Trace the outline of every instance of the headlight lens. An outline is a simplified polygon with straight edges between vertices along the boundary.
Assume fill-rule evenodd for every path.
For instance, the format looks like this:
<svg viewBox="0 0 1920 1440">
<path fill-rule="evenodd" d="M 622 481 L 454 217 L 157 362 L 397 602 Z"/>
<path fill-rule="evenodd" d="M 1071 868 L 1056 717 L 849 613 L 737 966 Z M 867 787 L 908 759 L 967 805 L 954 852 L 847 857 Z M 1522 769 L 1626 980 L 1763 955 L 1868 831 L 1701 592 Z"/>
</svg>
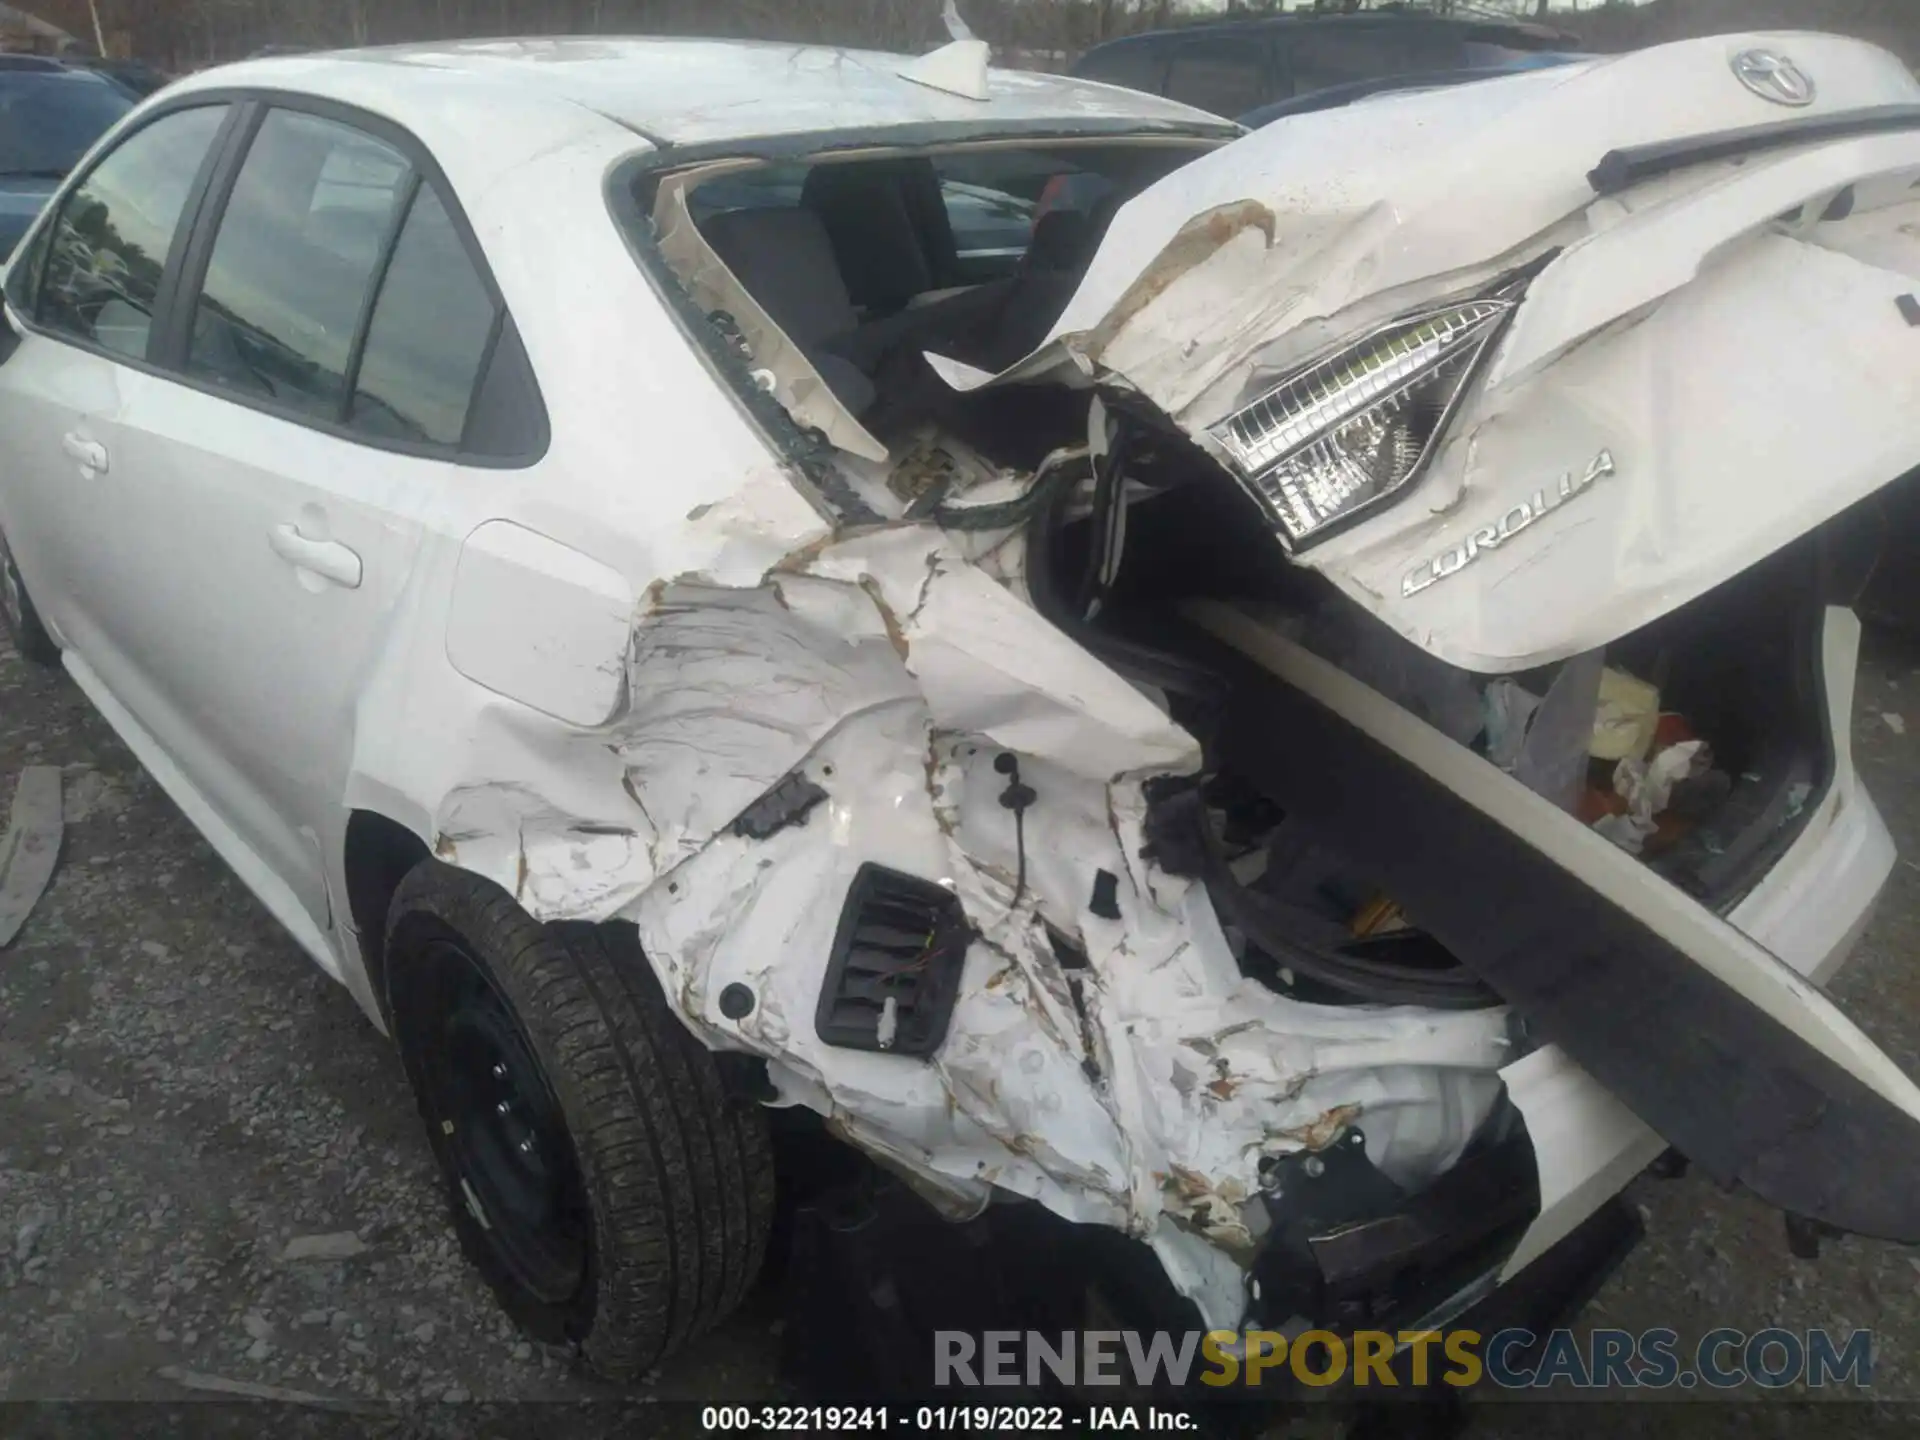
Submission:
<svg viewBox="0 0 1920 1440">
<path fill-rule="evenodd" d="M 1489 344 L 1520 301 L 1517 293 L 1505 292 L 1408 316 L 1315 363 L 1215 427 L 1212 434 L 1231 457 L 1246 488 L 1276 522 L 1290 551 L 1305 547 L 1405 486 L 1430 456 Z"/>
</svg>

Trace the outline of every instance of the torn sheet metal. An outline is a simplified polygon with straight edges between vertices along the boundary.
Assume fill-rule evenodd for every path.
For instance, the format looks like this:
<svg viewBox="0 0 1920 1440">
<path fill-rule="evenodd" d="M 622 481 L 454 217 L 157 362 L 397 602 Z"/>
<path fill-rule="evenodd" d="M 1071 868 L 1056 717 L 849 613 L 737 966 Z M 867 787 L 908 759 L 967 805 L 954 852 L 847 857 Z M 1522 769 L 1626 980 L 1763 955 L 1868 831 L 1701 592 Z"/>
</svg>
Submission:
<svg viewBox="0 0 1920 1440">
<path fill-rule="evenodd" d="M 681 1017 L 712 1045 L 764 1055 L 784 1103 L 807 1105 L 957 1215 L 977 1210 L 995 1188 L 1035 1198 L 1070 1219 L 1116 1226 L 1147 1240 L 1213 1320 L 1236 1323 L 1246 1298 L 1239 1265 L 1255 1243 L 1242 1209 L 1257 1198 L 1260 1158 L 1318 1144 L 1350 1120 L 1366 1129 L 1370 1155 L 1394 1178 L 1415 1184 L 1450 1165 L 1495 1101 L 1508 1049 L 1502 1014 L 1316 1008 L 1244 980 L 1203 892 L 1142 862 L 1145 779 L 1199 768 L 1199 746 L 1153 702 L 1040 617 L 994 573 L 1018 575 L 1007 545 L 900 524 L 795 551 L 746 586 L 690 580 L 661 588 L 639 613 L 626 657 L 628 706 L 612 724 L 494 746 L 492 777 L 455 788 L 439 810 L 436 850 L 503 885 L 540 919 L 630 920 Z M 814 1016 L 844 900 L 856 871 L 869 861 L 936 882 L 958 896 L 974 929 L 946 1042 L 931 1062 L 825 1044 Z M 1036 798 L 1025 814 L 1024 865 L 994 761 L 1011 752 Z M 1069 980 L 1048 928 L 1084 950 L 1087 967 Z M 802 804 L 805 823 L 767 823 Z"/>
<path fill-rule="evenodd" d="M 10 944 L 20 932 L 54 875 L 63 836 L 61 773 L 57 767 L 30 766 L 23 769 L 14 794 L 7 829 L 0 837 L 0 948 Z"/>
</svg>

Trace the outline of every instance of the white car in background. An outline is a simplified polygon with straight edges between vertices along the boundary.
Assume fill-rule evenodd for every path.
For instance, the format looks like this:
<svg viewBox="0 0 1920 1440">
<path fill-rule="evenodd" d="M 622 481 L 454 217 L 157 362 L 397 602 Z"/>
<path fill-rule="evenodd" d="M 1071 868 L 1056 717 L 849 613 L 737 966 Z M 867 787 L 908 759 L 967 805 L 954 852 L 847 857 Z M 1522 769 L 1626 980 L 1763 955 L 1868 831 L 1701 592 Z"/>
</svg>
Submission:
<svg viewBox="0 0 1920 1440">
<path fill-rule="evenodd" d="M 700 41 L 484 42 L 261 60 L 192 76 L 134 113 L 80 166 L 9 266 L 0 354 L 0 595 L 16 646 L 66 670 L 265 905 L 401 1048 L 465 1245 L 516 1319 L 616 1377 L 642 1373 L 730 1309 L 758 1271 L 776 1195 L 765 1106 L 810 1111 L 958 1219 L 1009 1197 L 1151 1248 L 1174 1302 L 1210 1327 L 1434 1323 L 1524 1275 L 1668 1146 L 1810 1225 L 1920 1241 L 1920 1092 L 1817 989 L 1866 925 L 1894 852 L 1848 753 L 1857 645 L 1843 563 L 1877 493 L 1920 463 L 1920 86 L 1892 55 L 1846 39 L 1801 35 L 1710 39 L 1297 118 L 1253 134 L 1166 101 L 1082 81 L 989 71 L 973 42 L 914 58 Z M 1032 234 L 962 255 L 948 206 L 999 178 Z"/>
</svg>

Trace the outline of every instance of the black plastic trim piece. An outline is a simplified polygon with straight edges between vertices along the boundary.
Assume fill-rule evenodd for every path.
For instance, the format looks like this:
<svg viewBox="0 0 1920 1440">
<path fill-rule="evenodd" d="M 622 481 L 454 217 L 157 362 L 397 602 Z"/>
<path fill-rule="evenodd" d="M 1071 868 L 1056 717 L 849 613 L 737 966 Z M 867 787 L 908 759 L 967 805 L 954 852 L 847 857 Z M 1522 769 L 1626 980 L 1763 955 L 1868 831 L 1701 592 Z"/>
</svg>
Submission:
<svg viewBox="0 0 1920 1440">
<path fill-rule="evenodd" d="M 618 168 L 657 172 L 681 169 L 723 159 L 754 159 L 772 163 L 816 158 L 851 151 L 872 151 L 878 154 L 906 154 L 978 142 L 1015 141 L 1036 145 L 1051 141 L 1076 143 L 1155 138 L 1227 141 L 1242 137 L 1245 128 L 1228 119 L 1161 120 L 1090 117 L 1080 120 L 1035 119 L 982 122 L 939 121 L 794 133 L 764 138 L 714 142 L 643 152 Z"/>
<path fill-rule="evenodd" d="M 1867 135 L 1920 130 L 1920 104 L 1881 106 L 1741 128 L 1608 152 L 1588 175 L 1590 185 L 1599 196 L 1613 195 L 1649 180 L 1693 166 L 1791 147 Z"/>
<path fill-rule="evenodd" d="M 816 1012 L 816 1032 L 821 1040 L 837 1047 L 923 1058 L 935 1054 L 945 1039 L 973 931 L 957 896 L 935 883 L 869 862 L 862 864 L 849 889 L 827 967 Z M 894 1001 L 895 1031 L 883 1045 L 880 1030 L 888 999 Z"/>
<path fill-rule="evenodd" d="M 160 287 L 156 296 L 146 360 L 158 364 L 164 363 L 174 331 L 179 325 L 177 299 L 203 216 L 213 202 L 213 193 L 249 143 L 257 118 L 254 107 L 245 102 L 232 104 L 194 181 L 164 262 Z M 38 320 L 41 297 L 36 293 L 33 314 Z"/>
<path fill-rule="evenodd" d="M 340 424 L 350 424 L 372 323 L 401 237 L 415 209 L 424 182 L 418 169 L 410 166 L 404 186 L 404 193 L 396 204 L 381 238 L 375 266 L 355 324 L 336 420 Z M 500 308 L 496 303 L 490 334 L 497 332 Z"/>
<path fill-rule="evenodd" d="M 1262 1172 L 1272 1229 L 1252 1267 L 1266 1320 L 1281 1323 L 1297 1314 L 1340 1332 L 1408 1325 L 1424 1321 L 1506 1261 L 1540 1213 L 1539 1173 L 1533 1145 L 1520 1114 L 1504 1095 L 1462 1157 L 1420 1191 L 1409 1194 L 1377 1170 L 1366 1152 L 1364 1130 L 1351 1127 L 1317 1152 L 1295 1152 Z"/>
<path fill-rule="evenodd" d="M 755 840 L 764 840 L 791 826 L 804 824 L 814 808 L 828 798 L 828 792 L 799 770 L 791 772 L 742 812 L 729 828 L 733 836 Z"/>
</svg>

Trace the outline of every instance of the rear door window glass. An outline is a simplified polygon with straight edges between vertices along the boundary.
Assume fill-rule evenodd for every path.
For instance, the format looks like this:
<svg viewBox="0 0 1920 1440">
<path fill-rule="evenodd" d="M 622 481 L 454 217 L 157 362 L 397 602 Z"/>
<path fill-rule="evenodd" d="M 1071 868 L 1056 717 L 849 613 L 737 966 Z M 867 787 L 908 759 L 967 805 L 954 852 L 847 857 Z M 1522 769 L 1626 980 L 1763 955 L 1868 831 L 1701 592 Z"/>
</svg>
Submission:
<svg viewBox="0 0 1920 1440">
<path fill-rule="evenodd" d="M 494 335 L 498 311 L 446 207 L 432 186 L 421 186 L 406 219 L 374 309 L 351 411 L 353 428 L 387 439 L 457 447 L 462 440 L 472 399 Z"/>
<path fill-rule="evenodd" d="M 399 151 L 358 129 L 320 116 L 276 109 L 268 113 L 249 149 L 223 213 L 194 315 L 187 366 L 189 373 L 225 389 L 328 420 L 340 419 L 346 401 L 346 377 L 357 329 L 375 282 L 383 243 L 410 188 L 411 169 Z"/>
<path fill-rule="evenodd" d="M 132 134 L 105 156 L 65 202 L 46 240 L 37 317 L 43 326 L 129 358 L 144 359 L 165 265 L 195 183 L 227 115 L 226 105 L 210 105 L 168 114 Z"/>
</svg>

